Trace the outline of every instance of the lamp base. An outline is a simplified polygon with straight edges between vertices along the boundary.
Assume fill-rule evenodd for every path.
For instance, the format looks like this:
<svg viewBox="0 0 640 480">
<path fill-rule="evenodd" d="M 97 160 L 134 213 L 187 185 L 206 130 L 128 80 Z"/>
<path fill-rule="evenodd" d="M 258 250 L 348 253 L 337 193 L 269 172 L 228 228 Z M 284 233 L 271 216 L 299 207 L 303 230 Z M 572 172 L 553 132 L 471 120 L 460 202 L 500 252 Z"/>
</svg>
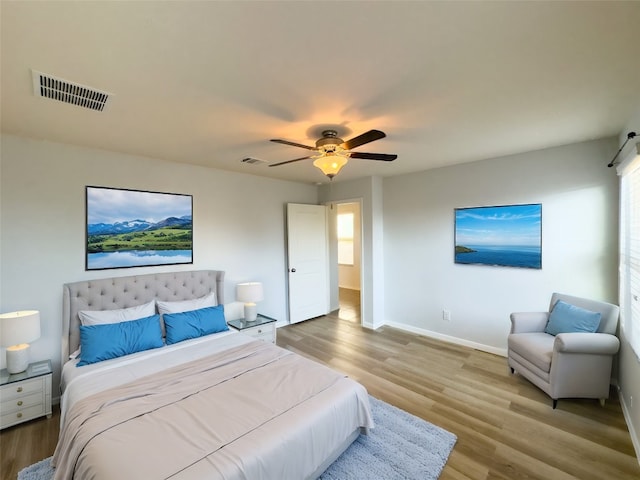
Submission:
<svg viewBox="0 0 640 480">
<path fill-rule="evenodd" d="M 246 303 L 244 306 L 244 317 L 245 321 L 250 322 L 256 321 L 257 317 L 257 307 L 255 303 Z"/>
<path fill-rule="evenodd" d="M 28 369 L 29 361 L 29 354 L 30 346 L 27 344 L 21 344 L 6 348 L 6 368 L 9 374 L 14 374 L 23 372 Z"/>
</svg>

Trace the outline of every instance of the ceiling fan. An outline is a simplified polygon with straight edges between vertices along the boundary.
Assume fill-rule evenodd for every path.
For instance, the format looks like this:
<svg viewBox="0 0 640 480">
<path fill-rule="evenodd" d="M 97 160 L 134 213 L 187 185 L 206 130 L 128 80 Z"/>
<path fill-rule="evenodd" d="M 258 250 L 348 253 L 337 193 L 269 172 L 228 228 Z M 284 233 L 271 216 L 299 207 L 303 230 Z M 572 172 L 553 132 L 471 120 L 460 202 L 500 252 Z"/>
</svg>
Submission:
<svg viewBox="0 0 640 480">
<path fill-rule="evenodd" d="M 299 147 L 317 152 L 317 154 L 294 159 L 269 165 L 269 167 L 273 167 L 308 159 L 314 158 L 314 165 L 322 171 L 325 175 L 331 179 L 335 176 L 348 161 L 349 158 L 356 158 L 368 160 L 388 161 L 392 161 L 396 159 L 398 155 L 388 154 L 357 152 L 350 151 L 354 148 L 386 137 L 386 134 L 378 130 L 371 130 L 349 140 L 345 141 L 337 136 L 337 130 L 324 130 L 321 138 L 316 141 L 315 147 L 280 139 L 271 139 L 272 142 Z"/>
</svg>

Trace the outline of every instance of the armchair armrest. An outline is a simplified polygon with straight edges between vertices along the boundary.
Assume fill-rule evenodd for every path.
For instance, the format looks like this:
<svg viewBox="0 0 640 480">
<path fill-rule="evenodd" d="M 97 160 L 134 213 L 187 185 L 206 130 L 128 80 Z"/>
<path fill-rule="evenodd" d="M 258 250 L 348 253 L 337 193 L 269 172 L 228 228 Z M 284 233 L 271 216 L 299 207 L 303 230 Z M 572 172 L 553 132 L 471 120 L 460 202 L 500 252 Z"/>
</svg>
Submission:
<svg viewBox="0 0 640 480">
<path fill-rule="evenodd" d="M 596 354 L 603 355 L 613 355 L 618 352 L 620 345 L 619 339 L 614 335 L 602 333 L 573 332 L 575 333 L 562 333 L 557 335 L 554 342 L 554 350 L 559 352 L 568 353 Z"/>
<path fill-rule="evenodd" d="M 515 312 L 510 314 L 511 326 L 511 333 L 522 333 L 543 332 L 548 321 L 549 313 L 547 312 Z"/>
</svg>

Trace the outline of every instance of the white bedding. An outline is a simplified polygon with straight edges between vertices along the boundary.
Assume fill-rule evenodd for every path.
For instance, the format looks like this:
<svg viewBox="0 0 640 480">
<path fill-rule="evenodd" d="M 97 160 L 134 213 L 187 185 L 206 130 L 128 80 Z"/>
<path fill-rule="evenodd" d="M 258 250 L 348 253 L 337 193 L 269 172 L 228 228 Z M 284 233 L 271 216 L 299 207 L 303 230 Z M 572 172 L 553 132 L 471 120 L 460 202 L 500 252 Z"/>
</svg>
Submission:
<svg viewBox="0 0 640 480">
<path fill-rule="evenodd" d="M 64 422 L 66 413 L 71 406 L 81 399 L 109 388 L 118 386 L 204 356 L 235 346 L 250 342 L 252 338 L 233 330 L 217 333 L 217 334 L 200 337 L 171 345 L 167 345 L 159 349 L 145 351 L 88 365 L 77 367 L 78 359 L 69 360 L 63 367 L 60 387 L 62 392 L 61 399 L 61 426 Z"/>
<path fill-rule="evenodd" d="M 306 392 L 314 389 L 313 382 L 301 383 L 299 378 L 291 383 L 297 383 L 295 394 L 288 393 L 288 370 L 266 370 L 271 377 L 260 376 L 252 366 L 252 376 L 237 375 L 240 387 L 239 396 L 219 397 L 217 393 L 206 400 L 205 407 L 191 418 L 183 410 L 181 420 L 173 424 L 158 414 L 145 417 L 151 426 L 142 431 L 131 428 L 130 441 L 118 446 L 118 438 L 104 441 L 90 437 L 77 460 L 72 461 L 82 478 L 108 479 L 113 478 L 141 478 L 127 468 L 133 461 L 124 458 L 157 458 L 168 467 L 155 477 L 188 480 L 204 478 L 298 480 L 313 477 L 319 473 L 318 469 L 353 437 L 353 432 L 373 427 L 366 390 L 358 383 L 339 375 L 316 392 Z M 164 371 L 181 365 L 188 366 L 200 359 L 205 363 L 212 354 L 225 355 L 243 345 L 248 349 L 255 348 L 256 343 L 252 338 L 230 331 L 182 342 L 174 345 L 81 367 L 76 367 L 77 359 L 66 363 L 62 372 L 61 437 L 65 434 L 65 425 L 77 417 L 76 411 L 95 398 L 110 394 L 111 389 L 128 388 L 127 384 L 145 382 Z M 183 466 L 167 452 L 183 451 L 185 456 L 190 455 L 194 445 L 191 435 L 204 423 L 216 438 L 227 427 L 233 428 L 250 415 L 265 415 L 268 421 L 257 417 L 246 433 L 233 435 L 233 440 L 198 460 Z M 299 391 L 305 400 L 277 409 Z M 309 370 L 331 379 L 332 374 L 324 371 L 325 367 L 316 364 Z M 283 356 L 283 350 L 269 344 L 267 355 Z M 71 449 L 67 451 L 56 451 L 56 460 L 63 463 Z M 158 435 L 169 424 L 174 435 Z M 231 381 L 223 380 L 224 392 L 231 391 Z M 214 405 L 212 418 L 207 418 L 207 405 Z M 55 478 L 74 478 L 58 470 Z M 170 436 L 175 436 L 176 446 L 167 445 Z M 225 416 L 215 418 L 215 413 L 227 411 Z M 262 402 L 262 407 L 254 409 L 253 402 Z M 262 411 L 276 409 L 270 417 Z M 153 469 L 157 466 L 150 462 L 145 468 Z M 203 438 L 197 444 L 210 442 Z M 310 362 L 299 356 L 301 363 Z M 286 352 L 289 357 L 297 355 Z M 291 370 L 293 376 L 297 367 Z"/>
</svg>

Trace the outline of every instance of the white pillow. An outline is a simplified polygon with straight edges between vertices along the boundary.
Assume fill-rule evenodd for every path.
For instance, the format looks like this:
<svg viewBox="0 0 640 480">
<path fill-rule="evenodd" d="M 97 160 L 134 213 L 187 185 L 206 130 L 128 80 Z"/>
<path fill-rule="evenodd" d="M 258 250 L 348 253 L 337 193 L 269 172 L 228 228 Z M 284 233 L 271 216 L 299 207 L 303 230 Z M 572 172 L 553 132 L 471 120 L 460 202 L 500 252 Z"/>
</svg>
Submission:
<svg viewBox="0 0 640 480">
<path fill-rule="evenodd" d="M 155 309 L 155 299 L 149 302 L 138 306 L 121 309 L 97 311 L 80 311 L 78 312 L 82 326 L 105 324 L 120 323 L 120 322 L 136 320 L 148 317 L 156 314 Z"/>
<path fill-rule="evenodd" d="M 216 292 L 212 292 L 202 297 L 190 300 L 178 301 L 171 302 L 157 301 L 158 312 L 161 314 L 176 313 L 180 313 L 189 311 L 198 310 L 203 308 L 217 306 Z"/>
</svg>

